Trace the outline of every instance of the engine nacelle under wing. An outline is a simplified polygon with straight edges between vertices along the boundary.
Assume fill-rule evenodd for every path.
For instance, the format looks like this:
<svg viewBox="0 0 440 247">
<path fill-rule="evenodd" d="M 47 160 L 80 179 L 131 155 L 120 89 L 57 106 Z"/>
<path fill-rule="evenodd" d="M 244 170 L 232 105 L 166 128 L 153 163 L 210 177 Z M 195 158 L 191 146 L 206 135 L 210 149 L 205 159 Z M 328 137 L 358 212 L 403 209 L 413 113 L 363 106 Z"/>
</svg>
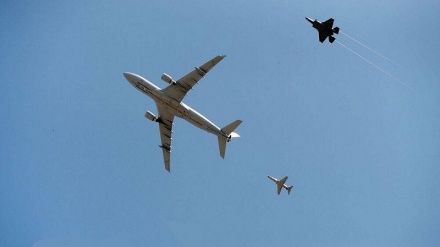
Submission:
<svg viewBox="0 0 440 247">
<path fill-rule="evenodd" d="M 149 111 L 148 111 L 145 113 L 145 117 L 150 120 L 153 121 L 157 121 L 157 119 L 155 115 Z"/>
<path fill-rule="evenodd" d="M 163 76 L 162 74 L 161 79 L 169 84 L 176 84 L 176 81 L 173 80 L 172 77 L 165 73 L 163 73 Z"/>
</svg>

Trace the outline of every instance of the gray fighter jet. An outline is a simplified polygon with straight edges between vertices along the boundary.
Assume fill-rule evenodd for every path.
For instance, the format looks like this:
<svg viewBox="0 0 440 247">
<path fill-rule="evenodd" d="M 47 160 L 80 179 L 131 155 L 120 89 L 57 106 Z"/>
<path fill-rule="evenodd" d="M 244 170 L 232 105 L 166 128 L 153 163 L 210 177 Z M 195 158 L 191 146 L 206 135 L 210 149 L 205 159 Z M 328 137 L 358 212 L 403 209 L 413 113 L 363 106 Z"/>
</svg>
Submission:
<svg viewBox="0 0 440 247">
<path fill-rule="evenodd" d="M 279 180 L 271 176 L 268 176 L 268 178 L 275 182 L 277 185 L 277 194 L 279 195 L 283 187 L 284 188 L 288 191 L 289 196 L 291 191 L 291 190 L 293 187 L 294 186 L 289 186 L 285 185 L 285 183 L 288 178 L 288 176 L 285 176 L 283 179 Z"/>
<path fill-rule="evenodd" d="M 324 22 L 321 22 L 315 19 L 315 20 L 305 17 L 305 19 L 311 23 L 315 29 L 317 29 L 319 33 L 319 40 L 322 44 L 326 39 L 328 36 L 329 38 L 329 42 L 332 43 L 336 40 L 335 39 L 332 35 L 334 34 L 338 34 L 339 32 L 339 27 L 332 28 L 334 20 L 334 19 L 331 18 Z"/>
</svg>

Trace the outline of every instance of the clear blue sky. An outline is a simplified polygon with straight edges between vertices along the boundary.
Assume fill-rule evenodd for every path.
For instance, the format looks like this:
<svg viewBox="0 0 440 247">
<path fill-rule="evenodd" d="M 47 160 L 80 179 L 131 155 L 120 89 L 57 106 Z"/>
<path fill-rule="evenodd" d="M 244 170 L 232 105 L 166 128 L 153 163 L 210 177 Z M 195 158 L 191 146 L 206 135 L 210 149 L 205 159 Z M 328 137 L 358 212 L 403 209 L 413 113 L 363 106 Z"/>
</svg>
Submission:
<svg viewBox="0 0 440 247">
<path fill-rule="evenodd" d="M 156 1 L 3 1 L 0 11 L 0 246 L 198 246 L 439 246 L 440 240 L 440 102 L 439 1 L 299 1 L 275 0 L 237 1 Z M 164 72 L 177 79 L 218 54 L 228 55 L 190 93 L 183 101 L 221 127 L 238 118 L 244 121 L 237 131 L 242 137 L 229 142 L 225 161 L 219 157 L 216 137 L 177 118 L 175 122 L 171 174 L 164 169 L 157 125 L 143 117 L 146 110 L 157 112 L 154 102 L 131 86 L 121 74 L 127 70 L 143 76 L 162 88 L 168 85 L 159 78 Z M 392 64 L 340 33 L 336 39 L 409 86 L 412 90 L 350 52 L 337 43 L 319 43 L 317 31 L 305 20 L 305 16 L 322 20 L 332 17 L 343 32 L 359 40 L 398 64 Z M 267 176 L 289 176 L 288 184 L 296 186 L 289 197 L 285 191 L 277 197 L 275 185 Z"/>
</svg>

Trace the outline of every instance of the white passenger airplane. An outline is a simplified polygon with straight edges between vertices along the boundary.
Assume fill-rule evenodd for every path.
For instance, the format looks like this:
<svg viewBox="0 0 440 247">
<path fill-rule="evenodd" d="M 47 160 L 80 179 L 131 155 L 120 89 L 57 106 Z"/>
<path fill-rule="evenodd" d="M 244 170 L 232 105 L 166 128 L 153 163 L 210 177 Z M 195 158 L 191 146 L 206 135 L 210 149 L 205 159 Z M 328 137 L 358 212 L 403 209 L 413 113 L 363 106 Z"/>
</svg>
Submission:
<svg viewBox="0 0 440 247">
<path fill-rule="evenodd" d="M 289 196 L 291 191 L 291 190 L 293 187 L 294 186 L 289 186 L 285 185 L 285 183 L 288 178 L 288 176 L 285 176 L 283 179 L 279 180 L 271 176 L 268 176 L 268 178 L 269 178 L 277 184 L 277 191 L 278 195 L 279 195 L 283 187 L 284 188 L 288 191 Z"/>
<path fill-rule="evenodd" d="M 165 169 L 170 172 L 170 167 L 171 139 L 174 116 L 179 117 L 200 128 L 208 132 L 218 136 L 219 151 L 222 158 L 225 156 L 226 144 L 232 138 L 239 137 L 238 133 L 233 132 L 243 121 L 237 120 L 222 128 L 218 127 L 205 117 L 182 102 L 188 91 L 218 63 L 226 56 L 219 55 L 199 67 L 195 67 L 195 69 L 177 81 L 173 80 L 170 76 L 164 73 L 161 79 L 170 84 L 167 88 L 161 89 L 141 76 L 127 72 L 123 73 L 124 77 L 136 88 L 150 97 L 155 101 L 157 107 L 158 113 L 157 117 L 148 110 L 145 114 L 145 118 L 159 123 L 159 128 L 161 136 L 161 145 L 158 146 L 163 150 L 163 154 Z"/>
</svg>

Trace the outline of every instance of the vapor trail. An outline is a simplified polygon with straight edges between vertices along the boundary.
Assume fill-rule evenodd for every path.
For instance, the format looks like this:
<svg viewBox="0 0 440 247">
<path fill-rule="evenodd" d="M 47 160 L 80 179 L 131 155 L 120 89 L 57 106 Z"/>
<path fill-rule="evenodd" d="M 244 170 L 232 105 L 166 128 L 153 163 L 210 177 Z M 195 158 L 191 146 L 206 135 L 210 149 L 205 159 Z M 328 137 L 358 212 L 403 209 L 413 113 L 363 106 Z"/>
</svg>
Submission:
<svg viewBox="0 0 440 247">
<path fill-rule="evenodd" d="M 381 57 L 398 66 L 399 66 L 399 65 L 385 56 L 376 51 L 359 41 L 350 36 L 342 31 L 338 31 L 347 37 L 351 39 L 361 45 L 373 52 Z"/>
<path fill-rule="evenodd" d="M 384 70 L 372 62 L 368 60 L 351 49 L 341 43 L 340 42 L 336 40 L 337 43 L 362 59 L 378 69 L 392 78 L 398 81 L 402 84 L 408 88 L 412 90 L 412 88 L 407 85 L 402 81 L 389 73 Z"/>
</svg>

